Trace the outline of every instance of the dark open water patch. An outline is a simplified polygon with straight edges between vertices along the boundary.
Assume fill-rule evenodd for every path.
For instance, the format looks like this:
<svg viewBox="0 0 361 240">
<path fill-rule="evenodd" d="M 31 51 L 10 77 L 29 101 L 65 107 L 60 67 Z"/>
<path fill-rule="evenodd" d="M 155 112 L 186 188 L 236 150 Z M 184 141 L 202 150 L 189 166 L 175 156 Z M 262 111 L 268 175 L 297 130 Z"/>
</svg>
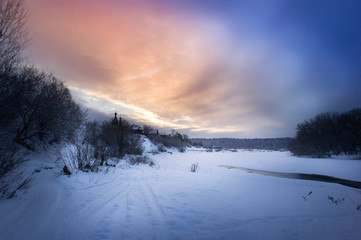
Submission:
<svg viewBox="0 0 361 240">
<path fill-rule="evenodd" d="M 220 165 L 220 167 L 224 167 L 230 169 L 234 169 L 244 171 L 250 173 L 260 174 L 260 175 L 277 177 L 281 178 L 298 179 L 316 181 L 332 183 L 335 183 L 354 188 L 361 189 L 361 182 L 344 179 L 332 177 L 331 176 L 315 174 L 295 173 L 276 172 L 272 171 L 258 170 L 240 167 L 236 167 L 227 165 Z"/>
</svg>

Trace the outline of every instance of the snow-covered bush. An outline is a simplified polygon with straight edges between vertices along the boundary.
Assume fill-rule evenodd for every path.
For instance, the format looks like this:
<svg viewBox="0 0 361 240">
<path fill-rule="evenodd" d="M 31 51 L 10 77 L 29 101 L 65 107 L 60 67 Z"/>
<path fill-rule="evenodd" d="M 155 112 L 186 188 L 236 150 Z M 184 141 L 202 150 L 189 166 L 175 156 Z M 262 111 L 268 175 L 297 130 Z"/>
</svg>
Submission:
<svg viewBox="0 0 361 240">
<path fill-rule="evenodd" d="M 0 178 L 1 178 L 12 172 L 12 171 L 18 167 L 24 162 L 23 157 L 16 153 L 16 151 L 13 147 L 6 145 L 8 146 L 4 146 L 0 147 Z"/>
<path fill-rule="evenodd" d="M 157 144 L 158 151 L 161 152 L 167 152 L 167 150 L 165 146 L 161 143 Z"/>
<path fill-rule="evenodd" d="M 29 186 L 32 179 L 31 177 L 25 177 L 23 173 L 20 171 L 14 171 L 4 177 L 0 179 L 0 198 L 13 198 L 19 190 L 26 188 Z"/>
<path fill-rule="evenodd" d="M 178 151 L 184 153 L 182 152 L 186 152 L 186 148 L 184 147 L 180 147 L 182 148 L 178 148 Z"/>
<path fill-rule="evenodd" d="M 130 156 L 127 160 L 129 164 L 134 165 L 145 164 L 149 164 L 151 160 L 150 159 L 148 156 Z"/>
<path fill-rule="evenodd" d="M 16 192 L 21 189 L 29 185 L 31 179 L 25 176 L 21 170 L 21 167 L 24 163 L 24 158 L 22 154 L 14 147 L 16 146 L 3 145 L 0 149 L 0 198 L 10 198 L 14 197 Z"/>
<path fill-rule="evenodd" d="M 69 144 L 64 148 L 62 149 L 61 154 L 61 161 L 64 168 L 65 165 L 68 171 L 73 172 L 77 170 L 86 171 L 97 171 L 100 164 L 100 160 L 95 158 L 94 157 L 94 147 L 87 143 L 83 143 L 79 141 L 73 144 Z"/>
<path fill-rule="evenodd" d="M 155 161 L 149 158 L 148 156 L 144 155 L 142 156 L 127 156 L 127 162 L 132 165 L 146 164 L 152 167 L 155 166 L 157 167 L 158 165 Z"/>
</svg>

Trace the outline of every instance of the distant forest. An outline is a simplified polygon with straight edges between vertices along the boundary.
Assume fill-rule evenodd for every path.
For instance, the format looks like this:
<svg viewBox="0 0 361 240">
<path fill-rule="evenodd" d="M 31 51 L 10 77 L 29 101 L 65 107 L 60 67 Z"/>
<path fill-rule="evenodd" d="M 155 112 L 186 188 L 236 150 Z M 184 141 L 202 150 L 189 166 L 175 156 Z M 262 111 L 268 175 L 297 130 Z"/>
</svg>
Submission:
<svg viewBox="0 0 361 240">
<path fill-rule="evenodd" d="M 247 139 L 225 138 L 213 138 L 209 139 L 203 138 L 192 138 L 190 140 L 193 145 L 202 147 L 220 149 L 220 148 L 227 149 L 253 149 L 276 150 L 287 150 L 289 144 L 292 140 L 292 138 L 265 138 Z"/>
<path fill-rule="evenodd" d="M 350 111 L 341 113 L 333 112 L 327 112 L 319 114 L 312 118 L 297 125 L 297 130 L 295 138 L 289 145 L 289 149 L 294 155 L 301 156 L 323 157 L 327 156 L 343 154 L 348 155 L 361 155 L 361 108 L 357 108 Z"/>
</svg>

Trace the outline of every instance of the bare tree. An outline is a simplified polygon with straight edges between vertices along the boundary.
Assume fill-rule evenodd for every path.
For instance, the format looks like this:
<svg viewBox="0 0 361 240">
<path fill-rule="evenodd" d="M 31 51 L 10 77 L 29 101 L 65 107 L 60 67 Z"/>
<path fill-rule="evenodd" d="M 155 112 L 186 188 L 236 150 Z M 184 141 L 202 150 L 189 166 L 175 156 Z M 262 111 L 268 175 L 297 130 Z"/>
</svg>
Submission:
<svg viewBox="0 0 361 240">
<path fill-rule="evenodd" d="M 27 32 L 25 28 L 26 18 L 28 13 L 25 7 L 24 0 L 0 0 L 0 70 L 3 72 L 7 72 L 11 70 L 19 64 L 21 60 L 21 53 L 27 45 L 28 41 L 28 36 Z"/>
<path fill-rule="evenodd" d="M 9 119 L 13 119 L 17 108 L 20 103 L 19 97 L 24 87 L 19 83 L 16 69 L 19 67 L 21 60 L 21 53 L 26 46 L 28 41 L 27 32 L 25 28 L 25 23 L 27 15 L 27 11 L 25 7 L 24 0 L 0 0 L 0 129 L 8 129 L 10 124 Z"/>
<path fill-rule="evenodd" d="M 7 140 L 12 139 L 24 146 L 30 148 L 38 141 L 45 143 L 52 143 L 71 138 L 76 129 L 81 125 L 85 114 L 73 100 L 69 90 L 64 84 L 52 75 L 40 71 L 33 67 L 23 67 L 17 69 L 16 73 L 5 75 L 0 75 L 1 84 L 0 89 L 0 132 L 4 132 L 0 137 L 1 139 L 5 132 L 7 133 Z"/>
<path fill-rule="evenodd" d="M 143 130 L 145 135 L 149 134 L 149 132 L 154 128 L 148 125 L 144 124 L 143 126 Z"/>
</svg>

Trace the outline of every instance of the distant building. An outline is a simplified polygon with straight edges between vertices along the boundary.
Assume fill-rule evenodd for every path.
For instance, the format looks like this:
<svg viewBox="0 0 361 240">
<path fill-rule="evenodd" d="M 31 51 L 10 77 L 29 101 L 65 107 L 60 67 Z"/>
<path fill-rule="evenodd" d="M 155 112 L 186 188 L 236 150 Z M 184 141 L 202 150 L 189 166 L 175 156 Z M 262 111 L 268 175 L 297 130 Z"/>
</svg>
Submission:
<svg viewBox="0 0 361 240">
<path fill-rule="evenodd" d="M 150 127 L 146 128 L 143 129 L 142 127 L 136 124 L 132 124 L 130 128 L 130 131 L 135 134 L 142 134 L 148 136 L 160 136 L 164 138 L 170 137 L 170 134 L 166 134 L 165 132 L 159 133 L 158 129 L 154 129 Z M 120 116 L 118 120 L 117 113 L 117 112 L 114 113 L 114 117 L 112 120 L 112 125 L 116 126 L 120 126 L 122 123 L 121 117 Z M 148 129 L 149 128 L 151 129 Z"/>
<path fill-rule="evenodd" d="M 150 129 L 147 135 L 152 136 L 159 135 L 159 131 L 156 129 Z"/>
<path fill-rule="evenodd" d="M 141 134 L 143 134 L 144 133 L 143 128 L 137 125 L 132 125 L 131 128 L 132 133 Z"/>
<path fill-rule="evenodd" d="M 158 135 L 163 138 L 167 138 L 171 136 L 170 135 L 165 133 L 166 132 L 163 132 Z"/>
</svg>

